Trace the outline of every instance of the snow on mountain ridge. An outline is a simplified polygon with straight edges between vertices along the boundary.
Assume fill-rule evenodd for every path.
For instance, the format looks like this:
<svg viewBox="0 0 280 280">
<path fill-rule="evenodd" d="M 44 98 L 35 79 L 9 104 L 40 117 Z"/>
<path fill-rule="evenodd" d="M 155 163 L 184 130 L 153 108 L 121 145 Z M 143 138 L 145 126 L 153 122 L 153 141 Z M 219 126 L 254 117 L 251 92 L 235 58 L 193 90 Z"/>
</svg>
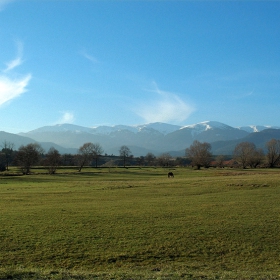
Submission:
<svg viewBox="0 0 280 280">
<path fill-rule="evenodd" d="M 195 123 L 197 124 L 188 125 L 181 127 L 181 129 L 188 128 L 203 128 L 201 129 L 206 130 L 214 128 L 223 128 L 221 129 L 227 128 L 231 128 L 231 127 L 227 125 L 220 122 L 214 121 L 203 121 L 205 122 Z"/>
<path fill-rule="evenodd" d="M 280 127 L 276 126 L 270 126 L 254 125 L 248 125 L 250 126 L 246 126 L 238 127 L 238 129 L 246 131 L 250 133 L 255 132 L 259 132 L 265 129 L 270 129 L 268 128 L 275 129 L 280 129 Z"/>
<path fill-rule="evenodd" d="M 132 126 L 120 125 L 117 125 L 113 126 L 99 126 L 92 128 L 91 133 L 96 134 L 102 134 L 109 135 L 111 133 L 123 130 L 127 130 L 136 133 L 137 131 L 137 129 L 136 128 Z"/>
<path fill-rule="evenodd" d="M 157 131 L 165 135 L 173 132 L 181 128 L 181 126 L 164 123 L 158 122 L 154 123 L 151 123 L 137 126 L 139 130 L 140 131 L 144 129 L 152 129 Z"/>
<path fill-rule="evenodd" d="M 205 121 L 200 123 L 184 126 L 179 129 L 192 129 L 192 136 L 198 135 L 199 134 L 205 131 L 216 128 L 221 129 L 233 129 L 233 128 L 225 124 L 215 121 Z"/>
<path fill-rule="evenodd" d="M 265 129 L 272 128 L 276 129 L 280 129 L 280 127 L 272 126 L 266 126 L 256 125 L 244 126 L 235 128 L 220 122 L 214 121 L 205 121 L 199 123 L 183 126 L 174 125 L 160 122 L 128 126 L 130 125 L 122 125 L 106 126 L 106 125 L 94 127 L 86 127 L 70 124 L 59 124 L 51 126 L 45 126 L 22 134 L 27 134 L 31 135 L 36 133 L 55 132 L 61 132 L 84 133 L 104 135 L 109 135 L 115 132 L 126 130 L 136 134 L 137 133 L 145 132 L 146 133 L 150 132 L 155 131 L 164 135 L 174 132 L 178 130 L 187 129 L 191 130 L 191 135 L 195 136 L 205 131 L 213 129 L 236 129 L 243 130 L 250 133 L 255 132 L 259 132 Z"/>
<path fill-rule="evenodd" d="M 104 126 L 99 126 L 92 128 L 92 133 L 96 134 L 104 134 L 108 135 L 113 132 L 124 130 L 126 130 L 130 131 L 134 133 L 141 132 L 148 129 L 149 130 L 154 130 L 159 132 L 165 135 L 169 133 L 173 132 L 181 128 L 180 127 L 180 126 L 156 122 L 158 123 L 152 123 L 140 125 L 134 125 L 130 126 L 124 125 Z"/>
</svg>

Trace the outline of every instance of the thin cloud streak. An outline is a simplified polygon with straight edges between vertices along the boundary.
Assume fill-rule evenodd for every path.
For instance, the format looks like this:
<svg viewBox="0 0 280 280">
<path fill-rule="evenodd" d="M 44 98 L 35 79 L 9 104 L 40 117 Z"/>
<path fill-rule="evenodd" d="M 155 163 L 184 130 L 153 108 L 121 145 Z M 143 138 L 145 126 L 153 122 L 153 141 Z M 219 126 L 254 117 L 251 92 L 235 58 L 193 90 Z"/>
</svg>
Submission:
<svg viewBox="0 0 280 280">
<path fill-rule="evenodd" d="M 17 57 L 17 58 L 11 61 L 6 64 L 7 66 L 7 67 L 4 71 L 4 72 L 8 72 L 12 70 L 22 64 L 22 60 L 21 57 Z"/>
<path fill-rule="evenodd" d="M 170 92 L 163 91 L 159 89 L 156 83 L 154 83 L 155 89 L 150 92 L 156 93 L 156 98 L 153 100 L 147 100 L 144 104 L 140 104 L 136 110 L 135 108 L 135 112 L 147 122 L 184 122 L 195 110 L 195 106 L 188 104 L 181 99 L 177 94 Z"/>
<path fill-rule="evenodd" d="M 11 71 L 15 68 L 19 66 L 23 63 L 22 57 L 23 49 L 23 43 L 19 41 L 17 43 L 17 51 L 18 53 L 16 58 L 7 63 L 6 64 L 7 67 L 6 68 L 3 72 L 6 72 L 4 73 Z"/>
<path fill-rule="evenodd" d="M 253 90 L 249 92 L 235 93 L 232 94 L 228 97 L 231 98 L 233 100 L 240 100 L 250 97 L 254 95 L 254 91 Z"/>
<path fill-rule="evenodd" d="M 88 60 L 93 63 L 98 63 L 98 60 L 96 58 L 89 54 L 84 50 L 83 50 L 79 53 Z"/>
</svg>

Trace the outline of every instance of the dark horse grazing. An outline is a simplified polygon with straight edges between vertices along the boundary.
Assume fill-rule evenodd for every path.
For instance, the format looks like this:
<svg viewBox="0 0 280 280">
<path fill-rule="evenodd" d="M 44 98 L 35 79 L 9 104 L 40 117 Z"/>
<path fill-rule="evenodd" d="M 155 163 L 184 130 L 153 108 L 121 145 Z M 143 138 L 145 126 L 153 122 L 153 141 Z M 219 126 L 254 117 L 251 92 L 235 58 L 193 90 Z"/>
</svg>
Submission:
<svg viewBox="0 0 280 280">
<path fill-rule="evenodd" d="M 173 179 L 174 177 L 174 176 L 173 172 L 169 172 L 168 174 L 168 178 L 172 177 Z"/>
</svg>

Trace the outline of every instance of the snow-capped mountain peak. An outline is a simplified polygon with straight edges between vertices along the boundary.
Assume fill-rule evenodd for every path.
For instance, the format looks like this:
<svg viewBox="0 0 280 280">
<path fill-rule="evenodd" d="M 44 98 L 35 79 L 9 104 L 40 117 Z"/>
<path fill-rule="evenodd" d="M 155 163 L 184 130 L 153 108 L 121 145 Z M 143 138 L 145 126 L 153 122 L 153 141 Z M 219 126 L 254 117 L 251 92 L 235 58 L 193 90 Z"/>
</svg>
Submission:
<svg viewBox="0 0 280 280">
<path fill-rule="evenodd" d="M 51 126 L 45 126 L 31 131 L 27 133 L 21 133 L 24 134 L 28 134 L 52 132 L 63 132 L 84 133 L 88 133 L 97 135 L 109 135 L 112 133 L 120 131 L 128 131 L 136 134 L 140 132 L 156 131 L 161 134 L 165 135 L 169 134 L 178 130 L 187 129 L 192 131 L 192 135 L 197 135 L 201 133 L 206 131 L 215 129 L 226 130 L 234 130 L 236 129 L 245 131 L 249 133 L 255 132 L 259 132 L 265 129 L 271 128 L 276 129 L 280 129 L 280 127 L 274 126 L 270 126 L 254 125 L 244 126 L 235 128 L 220 122 L 216 121 L 204 121 L 199 123 L 183 126 L 174 125 L 160 122 L 128 126 L 130 125 L 120 125 L 108 126 L 104 125 L 95 127 L 85 127 L 77 125 L 69 124 L 59 124 Z"/>
<path fill-rule="evenodd" d="M 108 135 L 114 132 L 125 130 L 127 130 L 136 133 L 138 129 L 132 126 L 120 125 L 115 125 L 113 126 L 99 126 L 92 128 L 91 134 L 99 134 Z"/>
<path fill-rule="evenodd" d="M 205 121 L 195 124 L 189 125 L 181 127 L 181 129 L 189 128 L 192 129 L 196 130 L 198 133 L 201 132 L 211 129 L 216 128 L 220 129 L 224 129 L 233 128 L 229 126 L 220 122 L 214 121 Z"/>
<path fill-rule="evenodd" d="M 149 152 L 157 154 L 168 151 L 183 151 L 192 144 L 194 140 L 202 142 L 215 143 L 220 142 L 216 146 L 213 144 L 214 153 L 232 153 L 232 148 L 225 148 L 221 151 L 221 142 L 234 141 L 241 139 L 246 139 L 243 141 L 248 141 L 246 137 L 250 135 L 249 139 L 253 139 L 255 133 L 270 128 L 278 128 L 276 127 L 262 126 L 232 127 L 223 123 L 215 121 L 205 121 L 196 124 L 181 126 L 162 123 L 151 123 L 131 126 L 125 125 L 86 127 L 70 124 L 62 124 L 42 127 L 20 135 L 38 142 L 47 143 L 53 143 L 64 148 L 78 149 L 82 145 L 87 142 L 100 143 L 107 154 L 113 154 L 118 155 L 120 146 L 127 145 L 133 150 L 134 155 L 144 155 Z M 276 130 L 262 133 L 258 138 L 263 136 L 266 142 L 271 135 L 279 136 L 280 132 Z"/>
<path fill-rule="evenodd" d="M 176 125 L 169 124 L 165 123 L 157 122 L 155 123 L 151 123 L 142 125 L 138 125 L 137 127 L 139 131 L 143 130 L 144 129 L 152 129 L 157 131 L 165 135 L 173 132 L 181 128 L 180 126 Z"/>
</svg>

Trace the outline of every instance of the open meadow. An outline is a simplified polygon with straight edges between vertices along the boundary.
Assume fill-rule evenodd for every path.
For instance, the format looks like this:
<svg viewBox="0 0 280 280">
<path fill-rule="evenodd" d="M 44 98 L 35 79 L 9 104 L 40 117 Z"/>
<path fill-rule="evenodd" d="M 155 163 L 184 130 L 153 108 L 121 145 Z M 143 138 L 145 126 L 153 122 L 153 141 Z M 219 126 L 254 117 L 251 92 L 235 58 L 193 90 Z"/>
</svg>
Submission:
<svg viewBox="0 0 280 280">
<path fill-rule="evenodd" d="M 171 169 L 176 178 L 167 178 L 168 168 L 112 168 L 95 169 L 83 169 L 81 173 L 61 168 L 55 175 L 40 174 L 35 170 L 34 175 L 20 176 L 0 176 L 0 279 L 280 279 L 280 169 L 212 169 L 194 170 L 186 168 Z"/>
</svg>

